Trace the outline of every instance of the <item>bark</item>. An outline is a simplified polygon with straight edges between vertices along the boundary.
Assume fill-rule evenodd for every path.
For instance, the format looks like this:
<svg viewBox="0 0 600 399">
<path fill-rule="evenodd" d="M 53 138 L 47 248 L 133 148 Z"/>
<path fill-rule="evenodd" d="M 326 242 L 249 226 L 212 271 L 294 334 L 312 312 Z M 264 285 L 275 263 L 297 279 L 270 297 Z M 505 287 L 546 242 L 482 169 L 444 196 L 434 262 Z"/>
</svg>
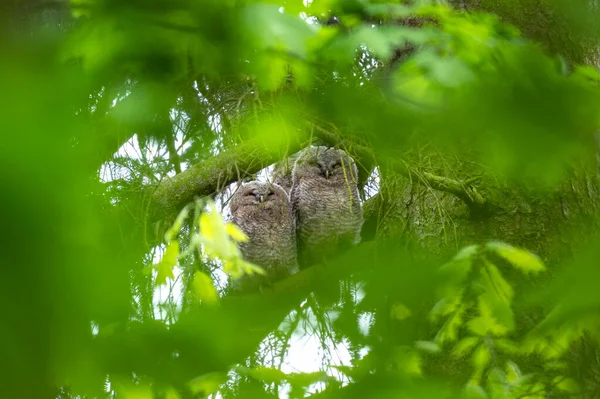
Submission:
<svg viewBox="0 0 600 399">
<path fill-rule="evenodd" d="M 487 201 L 481 212 L 476 211 L 450 192 L 443 192 L 398 175 L 390 177 L 382 189 L 382 196 L 385 200 L 378 225 L 378 236 L 402 236 L 409 242 L 416 243 L 435 255 L 450 256 L 463 246 L 493 240 L 502 240 L 514 245 L 523 247 L 536 253 L 551 266 L 567 258 L 586 242 L 586 238 L 600 231 L 598 216 L 600 212 L 600 186 L 596 169 L 583 167 L 573 170 L 559 187 L 552 189 L 534 189 L 518 183 L 500 185 L 490 178 L 477 183 Z"/>
</svg>

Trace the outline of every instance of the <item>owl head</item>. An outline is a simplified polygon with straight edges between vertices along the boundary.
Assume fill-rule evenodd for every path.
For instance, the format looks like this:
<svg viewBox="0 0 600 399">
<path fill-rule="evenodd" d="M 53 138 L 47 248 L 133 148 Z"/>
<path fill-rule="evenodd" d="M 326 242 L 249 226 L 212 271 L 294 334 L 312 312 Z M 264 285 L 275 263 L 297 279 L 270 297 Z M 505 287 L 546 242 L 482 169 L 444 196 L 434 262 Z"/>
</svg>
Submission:
<svg viewBox="0 0 600 399">
<path fill-rule="evenodd" d="M 257 210 L 267 210 L 289 206 L 289 199 L 287 194 L 283 188 L 276 184 L 270 183 L 265 183 L 257 181 L 252 181 L 242 185 L 235 193 L 232 197 L 230 205 L 232 214 L 243 208 L 254 208 Z"/>
<path fill-rule="evenodd" d="M 293 178 L 297 179 L 303 177 L 317 178 L 334 183 L 343 181 L 356 182 L 358 174 L 357 168 L 353 159 L 343 150 L 330 147 L 320 146 L 312 146 L 302 150 L 298 157 L 293 172 Z"/>
</svg>

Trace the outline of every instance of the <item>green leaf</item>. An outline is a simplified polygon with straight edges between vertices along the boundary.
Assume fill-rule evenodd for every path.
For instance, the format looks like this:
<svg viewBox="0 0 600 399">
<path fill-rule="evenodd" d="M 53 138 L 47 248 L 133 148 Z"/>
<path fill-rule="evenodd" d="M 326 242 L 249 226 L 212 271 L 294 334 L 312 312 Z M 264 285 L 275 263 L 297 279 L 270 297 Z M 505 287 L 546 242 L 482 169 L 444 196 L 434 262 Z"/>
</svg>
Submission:
<svg viewBox="0 0 600 399">
<path fill-rule="evenodd" d="M 189 214 L 189 207 L 184 207 L 177 217 L 171 228 L 165 233 L 165 241 L 168 243 L 178 234 L 182 227 L 184 222 L 187 218 Z"/>
<path fill-rule="evenodd" d="M 390 311 L 390 317 L 393 319 L 399 320 L 403 320 L 411 316 L 413 314 L 412 313 L 409 308 L 407 308 L 404 304 L 400 303 L 395 303 L 392 307 Z"/>
<path fill-rule="evenodd" d="M 455 255 L 456 256 L 452 259 L 457 260 L 472 259 L 473 257 L 477 255 L 479 249 L 479 245 L 472 245 L 464 247 Z"/>
<path fill-rule="evenodd" d="M 542 261 L 534 254 L 528 251 L 514 247 L 505 243 L 499 242 L 491 242 L 485 245 L 489 249 L 493 251 L 508 261 L 512 265 L 519 270 L 526 272 L 536 273 L 547 270 Z"/>
<path fill-rule="evenodd" d="M 245 275 L 251 275 L 255 274 L 264 275 L 266 274 L 265 270 L 259 266 L 255 265 L 244 260 L 240 258 L 234 258 L 236 259 L 225 260 L 223 263 L 223 271 L 228 274 L 235 279 L 239 278 Z"/>
<path fill-rule="evenodd" d="M 177 391 L 172 387 L 170 387 L 166 389 L 164 393 L 164 398 L 167 399 L 181 399 L 181 397 Z"/>
<path fill-rule="evenodd" d="M 517 364 L 509 360 L 506 363 L 506 372 L 507 382 L 512 383 L 521 377 L 522 377 L 522 374 L 520 369 L 517 365 Z M 494 342 L 497 343 L 497 341 Z"/>
<path fill-rule="evenodd" d="M 227 234 L 235 241 L 240 242 L 246 242 L 248 241 L 248 237 L 239 227 L 232 223 L 226 223 L 225 226 Z"/>
<path fill-rule="evenodd" d="M 373 27 L 369 25 L 363 25 L 359 28 L 354 30 L 352 40 L 355 49 L 359 48 L 361 45 L 367 47 L 377 58 L 385 60 L 391 56 L 394 49 L 400 48 L 405 46 L 407 41 L 414 42 L 418 40 L 425 42 L 425 32 L 406 27 Z"/>
<path fill-rule="evenodd" d="M 173 269 L 177 264 L 178 259 L 179 255 L 179 242 L 176 240 L 172 240 L 168 245 L 162 259 L 156 267 L 158 272 L 156 278 L 155 285 L 163 285 L 167 283 L 167 278 L 174 279 Z"/>
<path fill-rule="evenodd" d="M 485 343 L 481 343 L 475 350 L 472 357 L 472 362 L 476 369 L 483 370 L 489 363 L 491 359 L 489 349 Z"/>
<path fill-rule="evenodd" d="M 252 60 L 254 73 L 253 74 L 260 89 L 264 91 L 274 91 L 281 87 L 285 83 L 288 73 L 288 62 L 283 57 L 283 55 L 273 54 L 263 54 L 258 56 L 257 56 Z"/>
<path fill-rule="evenodd" d="M 479 336 L 485 336 L 488 332 L 490 328 L 489 328 L 488 324 L 484 318 L 480 317 L 475 317 L 467 322 L 467 328 L 473 333 Z"/>
<path fill-rule="evenodd" d="M 471 399 L 486 399 L 489 397 L 488 396 L 485 391 L 482 387 L 475 383 L 468 383 L 465 387 L 465 394 L 466 398 Z"/>
<path fill-rule="evenodd" d="M 486 259 L 484 262 L 484 267 L 482 271 L 482 277 L 481 281 L 487 292 L 493 293 L 497 296 L 497 300 L 510 305 L 514 296 L 514 292 L 511 286 L 503 277 L 497 267 Z"/>
<path fill-rule="evenodd" d="M 505 395 L 506 391 L 507 382 L 506 375 L 503 370 L 497 367 L 492 367 L 490 371 L 487 374 L 487 378 L 486 385 L 491 397 L 494 398 L 501 398 Z"/>
<path fill-rule="evenodd" d="M 90 17 L 91 13 L 91 9 L 94 5 L 94 2 L 91 0 L 70 0 L 71 6 L 71 13 L 74 18 L 86 17 Z"/>
<path fill-rule="evenodd" d="M 434 341 L 440 344 L 447 342 L 451 342 L 455 341 L 458 337 L 458 332 L 463 322 L 463 315 L 466 309 L 462 306 L 448 318 L 435 337 Z"/>
<path fill-rule="evenodd" d="M 354 378 L 355 374 L 356 374 L 354 369 L 353 367 L 341 365 L 341 366 L 332 365 L 331 367 L 341 372 L 347 376 L 347 377 Z"/>
<path fill-rule="evenodd" d="M 442 350 L 441 349 L 435 342 L 427 341 L 418 341 L 414 344 L 416 348 L 425 352 L 432 353 L 438 353 Z"/>
<path fill-rule="evenodd" d="M 246 24 L 247 39 L 252 41 L 253 45 L 258 49 L 276 49 L 293 54 L 298 57 L 303 58 L 307 57 L 307 43 L 310 38 L 316 35 L 316 30 L 314 26 L 307 23 L 297 16 L 292 15 L 286 12 L 279 12 L 279 6 L 268 4 L 250 4 L 244 8 L 242 20 Z"/>
<path fill-rule="evenodd" d="M 343 372 L 351 378 L 355 380 L 361 379 L 367 376 L 376 366 L 377 359 L 373 352 L 370 352 L 362 358 L 356 360 L 352 360 L 353 367 L 349 368 L 342 369 Z"/>
<path fill-rule="evenodd" d="M 498 336 L 501 336 L 514 329 L 514 318 L 512 310 L 505 302 L 498 300 L 498 296 L 493 293 L 486 292 L 478 297 L 478 308 L 480 316 L 479 318 L 481 321 L 486 332 L 482 335 L 486 335 L 488 331 Z"/>
<path fill-rule="evenodd" d="M 580 392 L 580 388 L 576 381 L 571 378 L 568 378 L 564 376 L 558 376 L 553 380 L 553 384 L 557 386 L 560 390 L 571 393 L 575 394 L 578 392 Z"/>
<path fill-rule="evenodd" d="M 435 321 L 442 317 L 454 312 L 459 308 L 461 302 L 462 296 L 462 290 L 459 290 L 459 294 L 452 297 L 443 298 L 435 304 L 430 313 L 431 320 Z"/>
<path fill-rule="evenodd" d="M 506 354 L 513 355 L 518 355 L 524 352 L 520 345 L 510 340 L 506 339 L 495 339 L 494 344 L 498 350 Z"/>
<path fill-rule="evenodd" d="M 434 51 L 422 51 L 413 58 L 413 62 L 425 70 L 433 80 L 439 83 L 443 86 L 454 88 L 469 82 L 475 80 L 475 76 L 466 63 L 455 57 L 442 56 Z"/>
<path fill-rule="evenodd" d="M 514 318 L 511 303 L 514 294 L 511 286 L 507 283 L 493 264 L 486 260 L 483 267 L 480 270 L 480 275 L 477 282 L 484 291 L 478 298 L 478 307 L 482 321 L 484 322 L 486 329 L 498 335 L 505 334 L 514 329 Z"/>
<path fill-rule="evenodd" d="M 481 339 L 480 337 L 467 337 L 464 338 L 456 344 L 452 351 L 452 356 L 458 357 L 466 355 L 470 352 Z"/>
<path fill-rule="evenodd" d="M 214 286 L 212 280 L 209 276 L 204 273 L 200 271 L 196 271 L 193 278 L 193 285 L 194 291 L 198 299 L 205 303 L 216 303 L 218 300 L 218 295 L 217 291 Z"/>
<path fill-rule="evenodd" d="M 397 370 L 408 375 L 418 376 L 422 375 L 422 361 L 420 356 L 418 352 L 411 348 L 407 346 L 399 346 L 394 349 L 393 361 L 395 366 Z"/>
<path fill-rule="evenodd" d="M 451 261 L 440 268 L 440 272 L 448 279 L 450 284 L 457 284 L 462 283 L 469 273 L 471 272 L 474 258 L 478 255 L 479 246 L 475 245 L 471 245 L 463 248 L 457 253 Z"/>
<path fill-rule="evenodd" d="M 302 77 L 302 67 L 307 65 L 311 57 L 309 53 L 309 43 L 317 34 L 315 26 L 308 24 L 296 15 L 292 15 L 287 12 L 280 12 L 279 6 L 271 4 L 250 4 L 243 9 L 241 21 L 244 25 L 246 48 L 255 50 L 247 53 L 249 73 L 255 77 L 258 87 L 265 91 L 274 91 L 284 84 L 290 72 L 290 64 L 297 64 L 295 69 L 299 85 L 306 84 L 307 80 L 306 72 Z M 300 62 L 302 66 L 297 66 Z"/>
<path fill-rule="evenodd" d="M 296 373 L 288 374 L 287 379 L 290 384 L 294 386 L 303 387 L 307 387 L 315 383 L 320 382 L 330 382 L 336 380 L 332 377 L 328 376 L 325 372 L 319 371 L 320 372 L 304 373 Z"/>
<path fill-rule="evenodd" d="M 232 232 L 240 239 L 238 232 L 230 225 L 228 228 L 221 215 L 217 210 L 213 202 L 208 202 L 209 211 L 201 214 L 199 219 L 200 231 L 199 240 L 204 245 L 204 249 L 207 255 L 213 259 L 219 259 L 225 262 L 229 262 L 235 264 L 241 260 L 241 253 L 237 245 L 231 237 Z"/>
<path fill-rule="evenodd" d="M 128 381 L 124 382 L 115 382 L 115 390 L 119 397 L 123 397 L 125 399 L 154 399 L 154 397 L 151 386 L 147 384 L 134 384 Z"/>
<path fill-rule="evenodd" d="M 265 367 L 259 367 L 248 370 L 248 373 L 251 377 L 269 384 L 272 383 L 280 383 L 289 377 L 285 373 L 278 369 Z"/>
<path fill-rule="evenodd" d="M 207 396 L 217 391 L 222 384 L 226 382 L 228 378 L 226 373 L 216 372 L 211 372 L 200 376 L 195 378 L 188 383 L 188 386 L 192 393 L 196 395 Z"/>
</svg>

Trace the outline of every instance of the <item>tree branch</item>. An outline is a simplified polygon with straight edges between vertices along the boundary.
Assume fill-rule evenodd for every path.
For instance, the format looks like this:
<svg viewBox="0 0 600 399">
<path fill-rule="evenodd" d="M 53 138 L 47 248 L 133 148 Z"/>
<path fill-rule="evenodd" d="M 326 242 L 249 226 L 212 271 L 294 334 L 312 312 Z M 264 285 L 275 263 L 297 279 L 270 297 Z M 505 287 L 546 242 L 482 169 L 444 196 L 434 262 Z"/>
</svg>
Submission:
<svg viewBox="0 0 600 399">
<path fill-rule="evenodd" d="M 400 168 L 400 172 L 407 177 L 436 190 L 450 193 L 460 198 L 472 209 L 480 209 L 484 207 L 487 202 L 486 200 L 469 181 L 462 182 L 457 180 L 435 175 L 427 172 L 416 171 L 405 164 L 405 168 Z"/>
<path fill-rule="evenodd" d="M 263 168 L 276 162 L 286 155 L 300 150 L 303 144 L 299 138 L 293 138 L 284 135 L 272 138 L 257 137 L 236 146 L 216 156 L 195 165 L 177 175 L 162 182 L 153 194 L 151 207 L 154 220 L 176 214 L 187 204 L 196 198 L 213 194 L 227 185 L 247 176 L 254 174 Z"/>
<path fill-rule="evenodd" d="M 290 138 L 283 135 L 275 138 L 256 137 L 191 167 L 183 172 L 165 180 L 158 186 L 151 199 L 151 220 L 159 220 L 165 217 L 173 217 L 187 204 L 193 201 L 197 197 L 207 196 L 238 180 L 256 173 L 265 167 L 275 163 L 285 157 L 298 151 L 309 143 L 310 138 L 307 134 Z M 436 190 L 450 193 L 461 199 L 472 209 L 479 210 L 487 204 L 486 200 L 468 180 L 463 182 L 425 172 L 416 171 L 404 163 L 400 164 L 395 163 L 399 172 L 419 183 Z M 371 150 L 365 146 L 348 144 L 348 148 L 361 164 L 359 169 L 372 171 L 377 162 Z M 328 146 L 341 145 L 336 135 L 318 127 L 317 137 Z"/>
<path fill-rule="evenodd" d="M 418 172 L 402 161 L 402 165 L 398 165 L 399 172 L 419 183 L 439 191 L 448 192 L 458 197 L 462 200 L 472 209 L 481 209 L 486 203 L 486 199 L 470 183 L 473 181 L 459 181 L 425 172 Z M 377 163 L 376 159 L 371 149 L 363 146 L 345 142 L 337 135 L 319 126 L 315 125 L 317 131 L 316 136 L 328 145 L 344 147 L 345 143 L 351 151 L 360 166 L 359 171 L 359 183 L 363 185 Z"/>
</svg>

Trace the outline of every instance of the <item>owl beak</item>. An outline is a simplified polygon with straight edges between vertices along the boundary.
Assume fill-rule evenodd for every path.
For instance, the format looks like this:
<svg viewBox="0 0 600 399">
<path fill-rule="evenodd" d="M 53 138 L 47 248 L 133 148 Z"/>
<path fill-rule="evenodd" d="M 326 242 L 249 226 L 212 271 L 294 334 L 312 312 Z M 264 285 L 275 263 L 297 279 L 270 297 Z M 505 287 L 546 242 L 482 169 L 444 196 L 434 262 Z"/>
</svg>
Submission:
<svg viewBox="0 0 600 399">
<path fill-rule="evenodd" d="M 260 200 L 259 198 L 260 203 L 264 203 L 265 197 L 265 195 L 260 195 Z"/>
<path fill-rule="evenodd" d="M 326 168 L 325 173 L 326 178 L 329 178 L 330 172 L 328 168 L 327 170 Z"/>
</svg>

